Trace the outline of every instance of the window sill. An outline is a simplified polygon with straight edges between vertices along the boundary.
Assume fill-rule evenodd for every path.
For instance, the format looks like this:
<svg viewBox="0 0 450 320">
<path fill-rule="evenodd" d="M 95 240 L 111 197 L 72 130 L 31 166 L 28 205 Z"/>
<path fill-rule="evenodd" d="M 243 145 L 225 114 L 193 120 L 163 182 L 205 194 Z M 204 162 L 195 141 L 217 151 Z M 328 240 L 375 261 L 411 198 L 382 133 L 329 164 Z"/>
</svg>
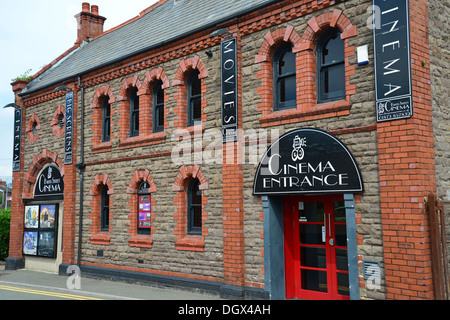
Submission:
<svg viewBox="0 0 450 320">
<path fill-rule="evenodd" d="M 204 246 L 205 248 L 204 242 L 204 238 L 203 236 L 199 236 L 187 235 L 177 241 L 175 244 L 177 250 L 191 251 L 204 252 Z"/>
<path fill-rule="evenodd" d="M 95 153 L 107 152 L 111 151 L 112 147 L 112 145 L 111 141 L 107 142 L 102 142 L 95 144 L 92 148 L 92 152 Z"/>
<path fill-rule="evenodd" d="M 133 235 L 129 241 L 128 241 L 130 246 L 133 247 L 152 248 L 153 242 L 151 235 Z"/>
<path fill-rule="evenodd" d="M 104 245 L 110 245 L 110 236 L 108 232 L 100 232 L 96 234 L 95 234 L 90 237 L 91 244 Z"/>
<path fill-rule="evenodd" d="M 326 118 L 341 116 L 350 114 L 351 104 L 348 98 L 344 100 L 334 101 L 319 104 L 309 107 L 303 107 L 301 106 L 294 109 L 290 109 L 275 111 L 261 118 L 260 121 L 263 127 L 267 127 L 291 123 Z"/>
<path fill-rule="evenodd" d="M 156 133 L 152 133 L 148 135 L 142 136 L 130 137 L 123 139 L 124 140 L 119 143 L 119 148 L 121 149 L 125 149 L 133 147 L 152 145 L 162 143 L 164 143 L 166 139 L 166 133 L 164 132 L 158 132 Z"/>
</svg>

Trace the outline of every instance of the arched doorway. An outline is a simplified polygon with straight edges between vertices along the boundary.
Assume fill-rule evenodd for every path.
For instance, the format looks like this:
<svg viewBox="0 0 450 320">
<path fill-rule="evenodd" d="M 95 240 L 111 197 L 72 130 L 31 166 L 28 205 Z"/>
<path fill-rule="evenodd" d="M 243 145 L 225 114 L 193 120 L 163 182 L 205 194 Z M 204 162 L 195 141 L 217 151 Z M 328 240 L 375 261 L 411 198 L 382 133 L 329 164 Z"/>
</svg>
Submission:
<svg viewBox="0 0 450 320">
<path fill-rule="evenodd" d="M 311 128 L 303 128 L 290 131 L 282 136 L 270 146 L 259 164 L 254 181 L 254 194 L 262 197 L 264 220 L 266 287 L 272 299 L 287 299 L 291 298 L 312 299 L 359 299 L 354 194 L 364 192 L 361 174 L 354 158 L 349 150 L 341 141 L 331 134 L 322 130 Z"/>
</svg>

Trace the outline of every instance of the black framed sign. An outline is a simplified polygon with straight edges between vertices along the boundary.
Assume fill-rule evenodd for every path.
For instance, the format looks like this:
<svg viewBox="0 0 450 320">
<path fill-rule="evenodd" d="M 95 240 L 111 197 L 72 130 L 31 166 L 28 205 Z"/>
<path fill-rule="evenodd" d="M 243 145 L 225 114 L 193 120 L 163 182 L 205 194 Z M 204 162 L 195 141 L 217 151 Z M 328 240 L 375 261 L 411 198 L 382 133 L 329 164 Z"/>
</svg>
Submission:
<svg viewBox="0 0 450 320">
<path fill-rule="evenodd" d="M 254 195 L 276 195 L 309 194 L 352 193 L 360 193 L 364 192 L 362 177 L 358 166 L 350 151 L 341 141 L 331 134 L 323 130 L 311 128 L 304 128 L 294 130 L 283 135 L 268 148 L 257 169 L 254 180 Z"/>
<path fill-rule="evenodd" d="M 50 165 L 43 169 L 36 180 L 34 194 L 35 198 L 37 199 L 45 197 L 58 198 L 62 198 L 64 193 L 64 181 L 61 175 L 61 173 L 58 167 L 54 165 Z"/>
<path fill-rule="evenodd" d="M 222 98 L 222 125 L 223 143 L 237 141 L 238 133 L 238 98 L 237 92 L 238 88 L 237 69 L 237 41 L 236 37 L 231 39 L 225 40 L 221 43 L 221 64 Z"/>
<path fill-rule="evenodd" d="M 387 121 L 410 118 L 413 114 L 411 71 L 410 39 L 409 16 L 409 0 L 403 0 L 388 1 L 382 0 L 373 0 L 373 5 L 375 9 L 374 20 L 375 81 L 377 122 Z"/>
<path fill-rule="evenodd" d="M 73 164 L 73 108 L 74 102 L 73 104 L 74 93 L 69 91 L 66 95 L 65 112 L 65 149 L 64 164 Z"/>
<path fill-rule="evenodd" d="M 57 204 L 45 204 L 41 205 L 29 205 L 25 207 L 25 220 L 23 242 L 23 251 L 24 255 L 52 258 L 56 258 L 57 234 L 58 227 L 57 224 L 59 205 Z"/>
<path fill-rule="evenodd" d="M 13 172 L 17 172 L 20 171 L 21 165 L 21 146 L 22 124 L 22 110 L 21 108 L 17 108 L 16 110 L 15 108 L 14 125 L 14 132 L 13 153 Z"/>
</svg>

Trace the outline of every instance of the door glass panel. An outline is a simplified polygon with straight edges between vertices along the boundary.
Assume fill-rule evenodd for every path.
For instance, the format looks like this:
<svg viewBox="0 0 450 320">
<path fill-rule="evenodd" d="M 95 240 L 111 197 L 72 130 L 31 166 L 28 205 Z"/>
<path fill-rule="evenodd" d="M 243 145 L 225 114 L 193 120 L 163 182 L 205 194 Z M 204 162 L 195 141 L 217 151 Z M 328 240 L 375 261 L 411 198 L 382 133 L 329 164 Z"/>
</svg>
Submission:
<svg viewBox="0 0 450 320">
<path fill-rule="evenodd" d="M 346 225 L 340 224 L 336 224 L 335 226 L 335 230 L 336 246 L 347 246 L 347 242 Z"/>
<path fill-rule="evenodd" d="M 301 224 L 299 225 L 300 233 L 300 243 L 303 244 L 317 244 L 321 245 L 324 244 L 324 240 L 323 235 L 324 229 L 322 224 Z"/>
<path fill-rule="evenodd" d="M 327 275 L 325 271 L 309 270 L 301 270 L 301 280 L 302 286 L 301 284 L 302 289 L 323 292 L 327 292 Z"/>
<path fill-rule="evenodd" d="M 318 268 L 326 268 L 326 252 L 325 248 L 303 247 L 300 248 L 301 262 L 301 266 L 311 267 Z"/>
<path fill-rule="evenodd" d="M 345 206 L 344 201 L 335 201 L 334 204 L 334 210 L 335 222 L 341 223 L 339 222 L 345 223 L 346 221 Z"/>
<path fill-rule="evenodd" d="M 347 249 L 336 249 L 336 269 L 339 270 L 344 271 L 348 271 L 348 264 Z"/>
<path fill-rule="evenodd" d="M 322 202 L 299 202 L 299 221 L 308 222 L 323 222 L 324 216 L 324 203 Z"/>
<path fill-rule="evenodd" d="M 343 295 L 349 296 L 349 280 L 348 273 L 337 273 L 338 292 L 338 294 Z"/>
</svg>

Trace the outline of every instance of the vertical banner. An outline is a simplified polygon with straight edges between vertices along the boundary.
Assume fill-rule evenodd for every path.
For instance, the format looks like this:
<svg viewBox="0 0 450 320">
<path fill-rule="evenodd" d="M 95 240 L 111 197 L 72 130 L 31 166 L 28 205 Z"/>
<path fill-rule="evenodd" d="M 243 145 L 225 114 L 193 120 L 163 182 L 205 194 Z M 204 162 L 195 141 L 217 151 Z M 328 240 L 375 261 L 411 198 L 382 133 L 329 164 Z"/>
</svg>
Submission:
<svg viewBox="0 0 450 320">
<path fill-rule="evenodd" d="M 66 95 L 65 114 L 65 149 L 64 164 L 73 164 L 73 101 L 74 93 L 69 91 Z"/>
<path fill-rule="evenodd" d="M 378 0 L 373 0 L 374 16 L 375 81 L 377 122 L 387 121 L 410 118 L 413 114 L 411 75 L 410 43 L 409 12 L 409 0 L 396 0 L 392 1 Z"/>
<path fill-rule="evenodd" d="M 13 172 L 17 172 L 20 171 L 21 165 L 21 147 L 22 125 L 22 110 L 21 108 L 17 108 L 16 110 L 15 108 L 14 128 L 14 132 L 13 153 Z"/>
<path fill-rule="evenodd" d="M 221 43 L 221 63 L 222 95 L 222 125 L 223 143 L 237 141 L 238 131 L 238 119 L 237 82 L 237 38 L 225 40 Z"/>
</svg>

